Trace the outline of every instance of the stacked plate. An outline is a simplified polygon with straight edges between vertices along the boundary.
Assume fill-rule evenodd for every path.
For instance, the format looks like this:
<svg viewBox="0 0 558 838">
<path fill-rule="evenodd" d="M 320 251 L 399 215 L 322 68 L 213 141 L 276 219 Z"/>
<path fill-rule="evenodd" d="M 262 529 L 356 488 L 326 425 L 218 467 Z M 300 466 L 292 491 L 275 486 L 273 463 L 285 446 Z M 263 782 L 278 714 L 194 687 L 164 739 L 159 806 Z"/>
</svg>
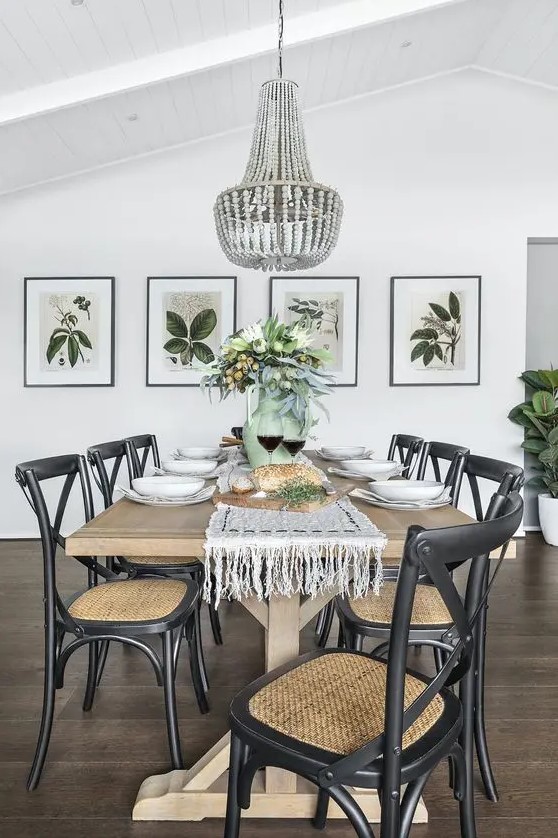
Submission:
<svg viewBox="0 0 558 838">
<path fill-rule="evenodd" d="M 131 489 L 119 488 L 123 495 L 130 500 L 148 505 L 161 506 L 181 506 L 204 502 L 210 498 L 214 491 L 214 487 L 205 487 L 204 479 L 194 477 L 167 475 L 137 478 L 133 480 Z"/>
<path fill-rule="evenodd" d="M 167 461 L 162 462 L 162 469 L 154 469 L 154 473 L 161 475 L 165 474 L 192 477 L 202 477 L 206 479 L 216 478 L 219 474 L 218 465 L 226 459 L 226 453 L 220 447 L 186 447 L 178 448 Z"/>
<path fill-rule="evenodd" d="M 325 446 L 315 452 L 322 459 L 330 461 L 359 460 L 370 458 L 374 452 L 364 446 L 325 447 Z"/>
<path fill-rule="evenodd" d="M 392 477 L 401 475 L 403 468 L 398 462 L 391 460 L 370 459 L 365 458 L 363 459 L 348 459 L 340 461 L 339 467 L 329 467 L 328 472 L 345 478 L 369 481 L 372 480 L 388 480 Z"/>
<path fill-rule="evenodd" d="M 370 490 L 358 488 L 351 492 L 352 496 L 378 507 L 393 509 L 431 509 L 446 506 L 451 502 L 450 493 L 450 488 L 439 482 L 427 480 L 403 480 L 399 481 L 378 481 L 369 484 Z"/>
</svg>

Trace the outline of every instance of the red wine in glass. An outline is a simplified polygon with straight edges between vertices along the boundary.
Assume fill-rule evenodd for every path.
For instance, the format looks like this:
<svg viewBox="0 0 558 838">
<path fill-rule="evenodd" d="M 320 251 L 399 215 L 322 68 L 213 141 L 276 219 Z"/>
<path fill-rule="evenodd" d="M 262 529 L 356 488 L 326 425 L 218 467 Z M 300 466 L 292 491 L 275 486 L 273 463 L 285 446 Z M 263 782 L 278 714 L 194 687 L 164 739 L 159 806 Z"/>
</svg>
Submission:
<svg viewBox="0 0 558 838">
<path fill-rule="evenodd" d="M 304 447 L 305 443 L 305 439 L 286 439 L 284 438 L 282 442 L 284 447 L 292 457 L 293 463 L 295 457 Z"/>
<path fill-rule="evenodd" d="M 271 465 L 272 459 L 272 455 L 275 450 L 279 447 L 283 440 L 283 435 L 261 435 L 257 434 L 257 439 L 260 444 L 269 454 L 269 461 Z"/>
</svg>

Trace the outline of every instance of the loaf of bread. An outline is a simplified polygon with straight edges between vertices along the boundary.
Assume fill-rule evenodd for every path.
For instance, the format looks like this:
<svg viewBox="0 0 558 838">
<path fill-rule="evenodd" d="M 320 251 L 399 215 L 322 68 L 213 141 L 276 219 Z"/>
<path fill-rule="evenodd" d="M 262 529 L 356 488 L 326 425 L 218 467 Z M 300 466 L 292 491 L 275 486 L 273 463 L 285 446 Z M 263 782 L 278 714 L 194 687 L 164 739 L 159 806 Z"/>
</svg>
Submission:
<svg viewBox="0 0 558 838">
<path fill-rule="evenodd" d="M 317 470 L 311 467 L 298 463 L 291 464 L 271 465 L 256 468 L 251 474 L 252 481 L 258 490 L 268 493 L 272 493 L 278 491 L 287 484 L 295 482 L 300 482 L 309 483 L 317 487 L 321 487 L 322 483 L 321 477 Z"/>
</svg>

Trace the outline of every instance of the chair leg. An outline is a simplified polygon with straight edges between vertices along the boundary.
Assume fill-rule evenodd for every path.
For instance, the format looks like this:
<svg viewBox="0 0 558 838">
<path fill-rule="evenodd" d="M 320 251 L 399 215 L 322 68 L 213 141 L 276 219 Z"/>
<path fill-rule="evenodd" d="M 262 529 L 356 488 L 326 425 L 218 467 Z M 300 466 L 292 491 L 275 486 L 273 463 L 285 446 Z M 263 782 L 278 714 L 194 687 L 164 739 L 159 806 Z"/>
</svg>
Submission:
<svg viewBox="0 0 558 838">
<path fill-rule="evenodd" d="M 212 595 L 212 601 L 208 603 L 209 616 L 213 635 L 216 645 L 223 645 L 223 639 L 218 611 L 214 603 L 214 596 Z M 211 586 L 212 594 L 216 587 L 215 575 L 211 574 Z"/>
<path fill-rule="evenodd" d="M 363 636 L 355 632 L 354 632 L 351 639 L 350 648 L 355 651 L 362 651 L 363 647 L 363 640 L 364 640 Z"/>
<path fill-rule="evenodd" d="M 314 828 L 321 830 L 325 829 L 327 822 L 327 817 L 329 805 L 329 795 L 325 789 L 319 789 L 317 801 L 316 813 L 312 821 Z"/>
<path fill-rule="evenodd" d="M 345 639 L 343 625 L 341 619 L 339 621 L 337 644 L 337 648 L 345 648 Z"/>
<path fill-rule="evenodd" d="M 244 748 L 240 739 L 231 733 L 230 757 L 229 766 L 227 799 L 226 814 L 224 832 L 224 838 L 238 838 L 239 834 L 240 826 L 241 811 L 238 799 L 238 782 L 243 758 Z"/>
<path fill-rule="evenodd" d="M 499 796 L 490 760 L 486 732 L 484 709 L 484 691 L 485 669 L 487 608 L 483 608 L 479 615 L 478 628 L 478 639 L 475 696 L 475 706 L 474 729 L 477 756 L 486 796 L 492 802 L 498 802 Z"/>
<path fill-rule="evenodd" d="M 474 797 L 474 719 L 475 677 L 474 672 L 471 668 L 460 683 L 460 697 L 463 709 L 463 725 L 459 741 L 464 756 L 465 776 L 463 799 L 460 803 L 460 815 L 462 838 L 476 838 L 476 831 Z"/>
<path fill-rule="evenodd" d="M 198 644 L 196 641 L 197 626 L 195 618 L 191 618 L 186 625 L 186 635 L 188 643 L 190 668 L 193 685 L 199 709 L 202 714 L 209 712 L 209 705 L 207 699 L 199 664 L 199 659 Z"/>
<path fill-rule="evenodd" d="M 332 626 L 334 614 L 334 604 L 332 599 L 322 610 L 324 615 L 322 628 L 318 638 L 317 645 L 322 648 L 326 646 L 328 641 Z"/>
<path fill-rule="evenodd" d="M 82 708 L 84 712 L 89 712 L 92 707 L 96 690 L 98 669 L 99 653 L 99 642 L 92 642 L 88 644 L 89 657 L 87 683 Z"/>
<path fill-rule="evenodd" d="M 438 647 L 433 647 L 433 651 L 436 670 L 439 673 L 443 666 L 443 659 L 442 650 Z"/>
<path fill-rule="evenodd" d="M 109 641 L 101 641 L 100 645 L 100 649 L 99 658 L 97 666 L 97 686 L 99 686 L 101 681 L 105 666 L 108 654 L 109 648 Z"/>
<path fill-rule="evenodd" d="M 342 787 L 331 786 L 328 790 L 329 795 L 340 807 L 344 812 L 353 827 L 358 838 L 374 838 L 374 834 L 361 808 L 346 790 Z M 392 835 L 386 831 L 385 838 L 397 838 L 397 832 Z M 381 836 L 384 838 L 383 823 L 382 826 Z"/>
<path fill-rule="evenodd" d="M 47 626 L 45 637 L 45 664 L 43 706 L 38 740 L 32 766 L 27 781 L 27 790 L 32 791 L 36 788 L 40 780 L 48 748 L 54 714 L 55 700 L 56 632 L 54 626 Z"/>
<path fill-rule="evenodd" d="M 412 824 L 413 818 L 422 793 L 427 782 L 431 772 L 427 772 L 426 774 L 407 786 L 401 804 L 401 813 L 400 834 L 397 838 L 408 838 Z"/>
<path fill-rule="evenodd" d="M 195 624 L 193 636 L 198 663 L 198 667 L 202 682 L 204 691 L 207 692 L 210 686 L 206 667 L 203 646 L 203 639 L 201 627 L 201 601 L 198 601 L 194 615 L 194 620 Z"/>
<path fill-rule="evenodd" d="M 175 691 L 173 633 L 172 631 L 167 631 L 162 635 L 163 653 L 163 664 L 164 686 L 165 705 L 168 736 L 173 769 L 180 769 L 184 768 L 181 750 L 176 705 L 176 695 Z"/>
</svg>

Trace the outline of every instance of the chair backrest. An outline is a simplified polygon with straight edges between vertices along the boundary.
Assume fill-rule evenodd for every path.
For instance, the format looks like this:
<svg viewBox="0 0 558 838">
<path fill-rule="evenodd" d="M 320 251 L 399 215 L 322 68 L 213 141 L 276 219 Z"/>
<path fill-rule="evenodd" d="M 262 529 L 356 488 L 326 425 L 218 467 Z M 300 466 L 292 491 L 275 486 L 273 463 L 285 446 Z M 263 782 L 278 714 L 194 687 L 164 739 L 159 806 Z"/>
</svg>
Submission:
<svg viewBox="0 0 558 838">
<path fill-rule="evenodd" d="M 388 655 L 384 734 L 327 767 L 318 776 L 323 787 L 340 783 L 381 755 L 384 761 L 384 793 L 389 801 L 390 790 L 399 790 L 401 782 L 402 736 L 422 714 L 439 691 L 461 680 L 471 665 L 474 649 L 473 628 L 483 603 L 483 579 L 490 552 L 506 545 L 519 527 L 523 511 L 523 501 L 518 493 L 503 495 L 496 493 L 491 500 L 491 520 L 446 528 L 427 530 L 415 525 L 409 528 L 399 573 L 392 617 Z M 435 676 L 425 680 L 424 689 L 405 710 L 405 685 L 412 609 L 420 570 L 424 566 L 452 617 L 453 625 L 442 641 L 430 641 L 447 651 L 446 660 Z M 454 561 L 471 563 L 465 602 L 460 597 L 450 571 L 450 566 Z"/>
<path fill-rule="evenodd" d="M 499 484 L 499 492 L 504 495 L 512 491 L 519 491 L 524 485 L 524 469 L 517 465 L 487 457 L 469 454 L 465 464 L 465 471 L 471 491 L 477 520 L 484 520 L 485 514 L 483 510 L 478 480 L 480 479 Z"/>
<path fill-rule="evenodd" d="M 128 437 L 125 441 L 132 466 L 132 473 L 134 478 L 143 476 L 151 455 L 153 466 L 160 468 L 160 459 L 158 447 L 155 435 L 149 434 Z"/>
<path fill-rule="evenodd" d="M 451 489 L 451 504 L 457 507 L 461 488 L 466 459 L 470 449 L 463 446 L 434 441 L 424 442 L 420 457 L 417 472 L 417 479 L 424 479 L 429 463 L 432 467 L 435 480 L 443 481 L 445 485 Z M 450 462 L 445 475 L 442 479 L 440 464 L 440 460 Z"/>
<path fill-rule="evenodd" d="M 38 520 L 43 555 L 44 575 L 45 625 L 53 627 L 57 608 L 66 616 L 67 612 L 57 591 L 56 582 L 55 562 L 57 547 L 65 547 L 65 539 L 60 532 L 71 493 L 77 478 L 82 500 L 85 522 L 89 521 L 93 516 L 93 505 L 91 487 L 85 459 L 82 455 L 73 454 L 34 460 L 21 463 L 16 466 L 15 476 Z M 49 511 L 48 505 L 40 483 L 56 478 L 64 478 L 53 516 Z M 95 569 L 85 559 L 81 562 L 89 568 L 89 584 L 95 584 Z"/>
<path fill-rule="evenodd" d="M 117 440 L 90 446 L 87 450 L 87 457 L 93 477 L 102 495 L 105 510 L 113 504 L 115 485 L 124 461 L 126 465 L 128 484 L 134 476 L 131 458 L 124 440 Z"/>
<path fill-rule="evenodd" d="M 420 437 L 404 434 L 394 434 L 391 439 L 387 459 L 394 460 L 397 456 L 400 462 L 404 467 L 403 476 L 407 478 L 411 477 L 415 465 L 418 460 L 419 456 L 424 440 Z"/>
</svg>

